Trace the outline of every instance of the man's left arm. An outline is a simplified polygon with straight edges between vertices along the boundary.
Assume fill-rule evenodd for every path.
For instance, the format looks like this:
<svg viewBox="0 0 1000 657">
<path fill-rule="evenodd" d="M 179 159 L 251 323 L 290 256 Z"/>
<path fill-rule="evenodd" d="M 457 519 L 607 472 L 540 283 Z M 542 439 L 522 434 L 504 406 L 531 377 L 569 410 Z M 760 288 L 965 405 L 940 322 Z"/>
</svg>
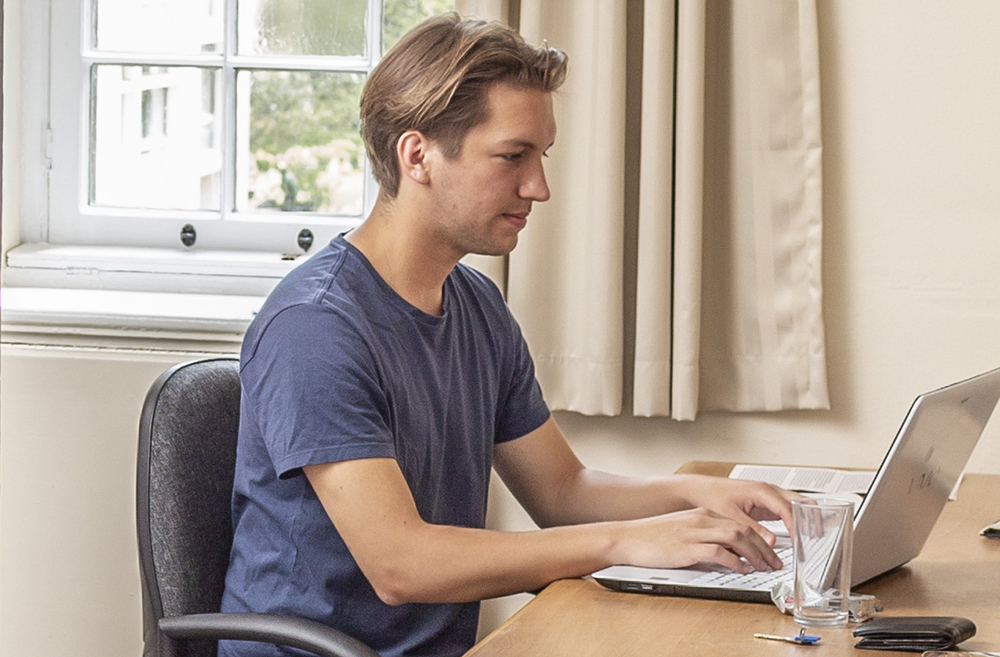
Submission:
<svg viewBox="0 0 1000 657">
<path fill-rule="evenodd" d="M 795 494 L 765 483 L 695 475 L 671 475 L 659 477 L 628 477 L 590 469 L 584 466 L 573 452 L 553 418 L 549 418 L 541 427 L 523 437 L 497 445 L 494 450 L 494 465 L 501 478 L 539 526 L 543 527 L 604 521 L 644 518 L 692 508 L 704 508 L 751 526 L 772 544 L 774 536 L 755 521 L 766 519 L 780 519 L 791 526 L 790 501 Z"/>
</svg>

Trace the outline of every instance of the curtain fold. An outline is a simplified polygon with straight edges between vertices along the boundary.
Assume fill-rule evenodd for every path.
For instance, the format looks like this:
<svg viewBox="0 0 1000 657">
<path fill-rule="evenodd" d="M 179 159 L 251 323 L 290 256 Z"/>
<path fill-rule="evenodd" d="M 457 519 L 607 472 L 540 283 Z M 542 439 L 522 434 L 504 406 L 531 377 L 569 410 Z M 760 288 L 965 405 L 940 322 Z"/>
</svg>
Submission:
<svg viewBox="0 0 1000 657">
<path fill-rule="evenodd" d="M 675 80 L 675 43 L 677 28 L 677 15 L 675 2 L 646 2 L 643 19 L 642 81 L 641 100 L 641 135 L 644 143 L 662 145 L 643 149 L 641 155 L 636 253 L 635 340 L 633 386 L 633 413 L 642 416 L 669 415 L 671 403 L 671 380 L 673 370 L 672 318 L 673 288 L 673 222 L 664 218 L 673 215 Z"/>
<path fill-rule="evenodd" d="M 822 314 L 821 257 L 821 159 L 818 52 L 815 0 L 771 0 L 762 3 L 734 0 L 519 0 L 459 0 L 459 12 L 474 5 L 500 19 L 513 16 L 529 43 L 547 42 L 570 53 L 570 76 L 554 102 L 559 133 L 546 169 L 553 200 L 535 207 L 518 246 L 506 260 L 506 295 L 532 350 L 540 383 L 551 408 L 614 416 L 631 397 L 633 415 L 694 419 L 699 410 L 753 411 L 828 407 Z M 640 122 L 639 169 L 626 168 L 626 121 Z M 626 108 L 626 72 L 641 66 L 641 108 Z M 635 335 L 624 332 L 631 316 L 635 317 Z M 634 259 L 634 281 L 626 279 L 630 259 Z M 642 48 L 626 48 L 632 39 L 642 39 Z M 638 177 L 638 185 L 626 186 L 626 175 Z"/>
<path fill-rule="evenodd" d="M 707 4 L 705 99 L 703 288 L 698 406 L 673 407 L 673 416 L 692 420 L 697 408 L 748 411 L 828 407 L 821 299 L 821 157 L 817 28 L 814 1 L 781 0 L 764 3 L 712 2 Z"/>
<path fill-rule="evenodd" d="M 704 160 L 706 37 L 706 0 L 681 1 L 677 8 L 675 102 L 673 214 L 673 273 L 671 386 L 669 392 L 669 405 L 662 401 L 655 414 L 665 415 L 669 414 L 678 419 L 693 419 L 692 409 L 697 409 L 700 377 L 700 357 L 702 317 L 702 255 L 705 172 Z M 670 223 L 672 219 L 667 215 L 646 218 L 651 221 Z M 650 391 L 650 395 L 665 397 L 661 391 Z M 663 75 L 669 75 L 669 71 L 659 71 Z M 667 266 L 665 262 L 656 265 Z"/>
</svg>

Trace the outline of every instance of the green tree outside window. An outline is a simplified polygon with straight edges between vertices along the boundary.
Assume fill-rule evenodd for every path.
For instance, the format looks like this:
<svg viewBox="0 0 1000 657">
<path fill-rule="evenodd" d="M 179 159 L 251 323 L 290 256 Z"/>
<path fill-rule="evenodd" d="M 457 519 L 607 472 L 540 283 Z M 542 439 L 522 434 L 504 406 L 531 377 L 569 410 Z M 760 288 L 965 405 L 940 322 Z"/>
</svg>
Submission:
<svg viewBox="0 0 1000 657">
<path fill-rule="evenodd" d="M 249 192 L 251 209 L 283 211 L 316 211 L 337 214 L 361 214 L 364 152 L 359 132 L 359 102 L 365 76 L 351 72 L 253 71 L 250 76 L 250 141 L 251 163 Z M 364 51 L 365 3 L 360 1 L 300 0 L 268 0 L 261 5 L 258 30 L 261 49 L 276 52 L 317 55 L 359 54 Z M 430 16 L 454 10 L 454 0 L 384 0 L 382 20 L 382 54 L 407 31 Z"/>
</svg>

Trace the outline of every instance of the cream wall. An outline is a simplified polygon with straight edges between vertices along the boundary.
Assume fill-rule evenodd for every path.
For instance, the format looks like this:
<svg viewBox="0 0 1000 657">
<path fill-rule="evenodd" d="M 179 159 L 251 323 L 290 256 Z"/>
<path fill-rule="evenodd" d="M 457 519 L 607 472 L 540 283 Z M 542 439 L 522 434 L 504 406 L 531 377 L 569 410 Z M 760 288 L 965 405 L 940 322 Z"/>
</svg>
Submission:
<svg viewBox="0 0 1000 657">
<path fill-rule="evenodd" d="M 160 372 L 187 356 L 175 354 L 137 354 L 104 350 L 35 348 L 4 345 L 2 351 L 2 393 L 0 426 L 0 653 L 6 657 L 28 656 L 131 657 L 141 654 L 141 611 L 134 517 L 136 445 L 139 411 L 145 391 Z"/>
<path fill-rule="evenodd" d="M 993 0 L 969 0 L 946 10 L 934 0 L 819 0 L 824 130 L 825 302 L 832 411 L 764 415 L 705 415 L 693 423 L 631 418 L 589 418 L 563 413 L 557 417 L 583 460 L 594 467 L 639 474 L 670 471 L 685 460 L 696 458 L 875 466 L 915 394 L 1000 364 L 1000 81 L 1000 51 L 994 44 L 1000 29 L 1000 4 Z M 98 349 L 45 349 L 7 344 L 3 349 L 0 375 L 0 654 L 125 656 L 139 653 L 139 604 L 132 501 L 135 434 L 141 397 L 156 374 L 188 354 Z M 993 419 L 973 457 L 970 470 L 1000 473 L 1000 421 Z M 494 522 L 509 527 L 521 527 L 525 520 L 498 494 L 491 509 Z M 487 606 L 484 622 L 489 626 L 524 598 Z M 9 166 L 18 160 L 5 137 L 5 206 Z M 13 219 L 5 207 L 4 243 Z"/>
</svg>

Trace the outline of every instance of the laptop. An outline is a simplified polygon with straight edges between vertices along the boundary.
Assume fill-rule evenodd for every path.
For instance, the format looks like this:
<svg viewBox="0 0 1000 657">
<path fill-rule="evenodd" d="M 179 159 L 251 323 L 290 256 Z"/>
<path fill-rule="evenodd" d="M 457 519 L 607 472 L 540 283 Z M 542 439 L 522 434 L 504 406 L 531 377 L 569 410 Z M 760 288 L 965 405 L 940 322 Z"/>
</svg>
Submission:
<svg viewBox="0 0 1000 657">
<path fill-rule="evenodd" d="M 1000 372 L 1000 368 L 919 396 L 912 405 L 855 515 L 852 573 L 852 587 L 902 565 L 918 555 L 959 479 L 978 440 L 1000 398 Z M 792 578 L 790 540 L 784 536 L 775 547 L 785 566 L 782 570 L 741 575 L 718 565 L 708 564 L 682 569 L 653 569 L 621 565 L 609 567 L 593 574 L 595 580 L 609 589 L 654 594 L 771 603 L 771 589 L 780 578 Z"/>
</svg>

